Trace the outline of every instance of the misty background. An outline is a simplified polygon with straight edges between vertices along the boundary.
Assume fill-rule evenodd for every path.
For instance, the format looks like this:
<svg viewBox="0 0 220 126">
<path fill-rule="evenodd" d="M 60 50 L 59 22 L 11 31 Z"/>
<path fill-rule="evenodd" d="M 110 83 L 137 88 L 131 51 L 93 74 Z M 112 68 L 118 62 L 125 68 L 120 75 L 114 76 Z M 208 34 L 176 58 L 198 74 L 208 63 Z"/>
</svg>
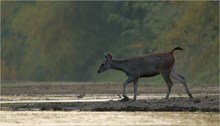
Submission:
<svg viewBox="0 0 220 126">
<path fill-rule="evenodd" d="M 166 52 L 178 46 L 184 48 L 184 51 L 176 51 L 175 54 L 177 65 L 177 72 L 184 76 L 189 83 L 198 84 L 202 84 L 206 83 L 213 84 L 218 84 L 219 72 L 219 2 L 210 2 L 206 1 L 198 2 L 156 1 L 158 2 L 143 1 L 139 2 L 131 1 L 122 1 L 106 2 L 102 1 L 82 2 L 77 1 L 55 2 L 47 2 L 39 1 L 25 2 L 1 1 L 1 80 L 48 81 L 66 81 L 123 82 L 127 77 L 120 71 L 109 70 L 101 74 L 97 74 L 97 70 L 99 66 L 104 60 L 104 52 L 111 52 L 114 59 L 126 58 L 144 54 Z M 164 83 L 161 76 L 142 80 L 147 82 Z"/>
</svg>

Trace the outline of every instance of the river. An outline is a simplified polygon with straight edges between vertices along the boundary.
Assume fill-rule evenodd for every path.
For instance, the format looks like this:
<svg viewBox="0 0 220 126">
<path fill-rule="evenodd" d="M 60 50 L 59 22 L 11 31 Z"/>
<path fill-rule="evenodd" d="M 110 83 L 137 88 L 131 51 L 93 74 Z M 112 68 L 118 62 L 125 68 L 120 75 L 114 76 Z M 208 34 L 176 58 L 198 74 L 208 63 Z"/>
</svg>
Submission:
<svg viewBox="0 0 220 126">
<path fill-rule="evenodd" d="M 215 126 L 219 125 L 219 113 L 215 112 L 113 112 L 91 112 L 71 111 L 0 111 L 0 126 L 23 126 L 27 125 L 36 126 L 62 126 L 75 125 L 79 126 L 84 125 L 95 125 L 93 126 L 102 125 L 158 125 L 194 125 Z"/>
</svg>

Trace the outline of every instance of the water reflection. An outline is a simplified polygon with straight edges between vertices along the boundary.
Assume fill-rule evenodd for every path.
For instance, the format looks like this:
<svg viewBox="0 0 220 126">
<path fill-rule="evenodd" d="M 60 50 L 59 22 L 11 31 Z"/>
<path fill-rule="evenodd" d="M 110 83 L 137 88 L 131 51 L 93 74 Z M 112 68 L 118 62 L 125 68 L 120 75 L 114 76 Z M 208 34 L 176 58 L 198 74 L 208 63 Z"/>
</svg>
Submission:
<svg viewBox="0 0 220 126">
<path fill-rule="evenodd" d="M 219 113 L 211 112 L 80 112 L 76 111 L 66 112 L 61 111 L 57 112 L 51 111 L 0 111 L 0 124 L 3 125 L 16 125 L 14 124 L 22 125 L 26 124 L 27 125 L 79 125 L 200 125 L 210 126 L 213 125 L 219 125 Z"/>
</svg>

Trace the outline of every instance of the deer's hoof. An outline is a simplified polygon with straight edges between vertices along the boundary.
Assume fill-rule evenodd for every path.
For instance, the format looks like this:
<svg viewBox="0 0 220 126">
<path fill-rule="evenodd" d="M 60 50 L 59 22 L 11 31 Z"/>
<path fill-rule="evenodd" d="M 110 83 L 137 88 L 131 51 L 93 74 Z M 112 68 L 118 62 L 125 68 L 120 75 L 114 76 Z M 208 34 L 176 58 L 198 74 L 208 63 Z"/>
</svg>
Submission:
<svg viewBox="0 0 220 126">
<path fill-rule="evenodd" d="M 129 101 L 129 98 L 125 95 L 123 95 L 124 98 L 120 100 L 123 101 Z"/>
</svg>

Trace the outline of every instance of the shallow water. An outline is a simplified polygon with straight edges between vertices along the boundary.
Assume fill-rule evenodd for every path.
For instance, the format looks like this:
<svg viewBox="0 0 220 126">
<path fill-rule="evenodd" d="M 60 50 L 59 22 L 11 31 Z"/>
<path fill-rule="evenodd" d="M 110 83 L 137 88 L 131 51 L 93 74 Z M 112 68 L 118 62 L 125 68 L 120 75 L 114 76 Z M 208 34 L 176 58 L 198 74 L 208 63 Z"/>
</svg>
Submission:
<svg viewBox="0 0 220 126">
<path fill-rule="evenodd" d="M 49 95 L 23 95 L 19 96 L 1 95 L 0 98 L 1 99 L 0 102 L 1 104 L 6 103 L 46 103 L 66 102 L 101 102 L 108 101 L 110 100 L 115 101 L 119 100 L 119 96 L 116 94 L 87 94 L 82 98 L 78 98 L 76 97 L 80 94 L 68 94 L 56 95 L 51 94 Z M 139 94 L 137 99 L 164 99 L 164 94 Z M 170 97 L 176 97 L 174 98 L 183 97 L 181 98 L 185 97 L 188 98 L 188 95 L 186 94 L 180 96 L 180 95 L 171 94 Z M 205 96 L 205 94 L 194 94 L 195 97 L 201 96 Z M 128 94 L 127 96 L 131 98 L 133 97 L 133 94 Z M 217 95 L 219 94 L 209 94 L 209 96 L 212 96 Z"/>
<path fill-rule="evenodd" d="M 29 125 L 36 126 L 40 126 L 40 125 L 44 126 L 48 125 L 53 126 L 57 125 L 61 126 L 72 125 L 129 125 L 195 125 L 214 126 L 219 125 L 219 113 L 213 112 L 90 112 L 70 111 L 66 112 L 62 111 L 0 111 L 0 126 L 12 126 L 16 125 L 21 126 Z"/>
</svg>

